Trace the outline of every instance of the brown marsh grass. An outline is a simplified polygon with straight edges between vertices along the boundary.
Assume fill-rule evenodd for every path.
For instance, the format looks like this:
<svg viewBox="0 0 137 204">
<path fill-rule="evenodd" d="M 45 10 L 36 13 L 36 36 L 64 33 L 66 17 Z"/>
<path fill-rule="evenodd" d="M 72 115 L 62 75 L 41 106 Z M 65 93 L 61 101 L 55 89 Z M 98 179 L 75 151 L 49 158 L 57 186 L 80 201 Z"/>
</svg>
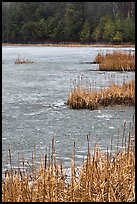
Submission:
<svg viewBox="0 0 137 204">
<path fill-rule="evenodd" d="M 34 62 L 27 60 L 29 59 L 22 59 L 18 57 L 15 61 L 15 64 L 29 64 Z"/>
<path fill-rule="evenodd" d="M 19 44 L 9 43 L 2 43 L 2 46 L 50 46 L 65 47 L 86 47 L 84 46 L 93 47 L 113 47 L 117 48 L 122 47 L 135 47 L 135 45 L 130 43 L 120 44 L 105 44 L 107 43 L 103 44 L 102 43 L 100 44 L 96 43 L 92 44 L 84 44 L 73 42 L 68 43 L 64 42 L 59 42 L 61 43 L 41 43 L 43 44 L 35 43 L 37 44 L 32 43 L 26 44 L 28 43 L 21 44 L 17 43 Z"/>
<path fill-rule="evenodd" d="M 79 174 L 76 178 L 76 172 L 77 168 L 75 164 L 75 142 L 74 144 L 74 148 L 72 153 L 70 182 L 67 182 L 65 174 L 63 170 L 63 164 L 57 165 L 56 160 L 55 154 L 54 137 L 52 143 L 52 163 L 48 162 L 47 155 L 45 157 L 41 162 L 38 172 L 34 168 L 31 174 L 27 172 L 23 172 L 19 169 L 14 172 L 13 169 L 7 170 L 5 174 L 5 178 L 2 183 L 2 201 L 5 202 L 72 202 L 126 202 L 135 201 L 135 153 L 133 150 L 133 144 L 131 138 L 131 133 L 129 133 L 128 141 L 124 146 L 123 150 L 118 150 L 113 154 L 107 150 L 106 152 L 102 152 L 96 144 L 94 150 L 92 157 L 90 151 L 89 140 L 89 136 L 87 136 L 88 147 L 87 152 L 87 156 L 81 167 L 79 169 Z M 10 154 L 10 162 L 11 160 L 11 152 Z"/>
<path fill-rule="evenodd" d="M 102 53 L 98 53 L 98 55 L 96 57 L 94 62 L 99 64 L 99 69 L 102 71 L 135 71 L 135 54 L 133 54 L 130 52 L 126 53 L 121 51 L 115 51 L 112 53 L 108 53 L 104 54 Z"/>
<path fill-rule="evenodd" d="M 113 83 L 110 87 L 99 90 L 101 91 L 94 90 L 96 89 L 91 90 L 90 88 L 82 88 L 80 84 L 74 85 L 74 88 L 70 92 L 67 103 L 71 108 L 76 109 L 90 109 L 92 110 L 97 109 L 101 107 L 105 107 L 115 105 L 135 105 L 135 80 L 131 80 L 131 81 L 123 83 L 123 85 L 117 85 Z"/>
</svg>

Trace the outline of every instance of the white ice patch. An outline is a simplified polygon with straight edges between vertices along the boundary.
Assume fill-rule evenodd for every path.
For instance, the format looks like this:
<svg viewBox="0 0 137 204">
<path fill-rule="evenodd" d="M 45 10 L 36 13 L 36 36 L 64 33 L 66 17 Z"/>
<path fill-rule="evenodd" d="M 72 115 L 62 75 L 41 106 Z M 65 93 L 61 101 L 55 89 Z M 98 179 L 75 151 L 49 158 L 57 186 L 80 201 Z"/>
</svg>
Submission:
<svg viewBox="0 0 137 204">
<path fill-rule="evenodd" d="M 37 112 L 28 113 L 24 113 L 24 115 L 35 116 L 33 115 L 38 115 L 44 112 L 43 111 L 42 109 L 41 111 Z"/>
<path fill-rule="evenodd" d="M 109 129 L 114 129 L 114 127 L 112 126 L 110 126 Z"/>
<path fill-rule="evenodd" d="M 54 103 L 53 104 L 54 107 L 59 107 L 64 106 L 64 101 L 60 100 Z"/>
<path fill-rule="evenodd" d="M 111 119 L 112 117 L 112 115 L 104 114 L 102 115 L 98 115 L 95 117 L 100 118 L 106 118 L 108 121 L 110 117 Z"/>
</svg>

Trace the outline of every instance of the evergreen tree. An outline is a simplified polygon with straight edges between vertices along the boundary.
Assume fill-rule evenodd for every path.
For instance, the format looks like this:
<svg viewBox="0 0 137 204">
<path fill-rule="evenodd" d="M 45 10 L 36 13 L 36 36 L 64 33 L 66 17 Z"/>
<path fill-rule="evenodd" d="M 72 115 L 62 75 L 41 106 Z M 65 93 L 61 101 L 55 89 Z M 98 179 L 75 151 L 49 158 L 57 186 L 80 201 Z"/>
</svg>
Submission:
<svg viewBox="0 0 137 204">
<path fill-rule="evenodd" d="M 112 39 L 114 43 L 122 43 L 123 41 L 123 37 L 122 32 L 118 31 L 116 31 L 115 35 L 114 33 L 113 39 Z"/>
<path fill-rule="evenodd" d="M 89 43 L 91 38 L 90 25 L 88 21 L 87 20 L 84 24 L 81 32 L 80 35 L 81 38 L 80 38 L 83 44 L 84 43 Z"/>
<path fill-rule="evenodd" d="M 82 16 L 82 11 L 78 9 L 78 3 L 67 3 L 66 7 L 66 11 L 64 23 L 65 23 L 64 31 L 65 37 L 67 41 L 79 41 L 80 32 L 82 28 L 83 19 Z"/>
<path fill-rule="evenodd" d="M 93 39 L 95 39 L 95 40 L 100 42 L 103 41 L 104 36 L 103 38 L 103 36 L 105 31 L 104 27 L 105 29 L 105 25 L 107 25 L 107 21 L 108 22 L 110 17 L 106 16 L 103 16 L 100 20 L 99 24 L 97 26 L 92 34 Z"/>
<path fill-rule="evenodd" d="M 127 17 L 124 22 L 123 33 L 123 37 L 124 41 L 130 42 L 134 42 L 135 40 L 135 25 L 133 21 L 132 22 L 131 18 Z"/>
<path fill-rule="evenodd" d="M 108 17 L 106 20 L 106 23 L 105 21 L 104 25 L 103 40 L 106 42 L 112 42 L 113 40 L 113 38 L 115 34 L 115 29 L 114 24 L 111 18 Z"/>
<path fill-rule="evenodd" d="M 118 16 L 117 15 L 114 21 L 115 33 L 113 37 L 113 42 L 116 43 L 122 43 L 123 41 L 123 25 L 124 27 L 123 20 Z"/>
</svg>

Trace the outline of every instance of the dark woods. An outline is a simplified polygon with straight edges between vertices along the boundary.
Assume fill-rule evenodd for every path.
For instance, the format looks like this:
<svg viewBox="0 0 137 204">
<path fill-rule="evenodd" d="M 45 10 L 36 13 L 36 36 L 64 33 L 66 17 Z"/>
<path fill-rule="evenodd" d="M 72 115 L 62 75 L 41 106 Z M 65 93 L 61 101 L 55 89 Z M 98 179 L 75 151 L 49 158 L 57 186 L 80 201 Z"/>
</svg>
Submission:
<svg viewBox="0 0 137 204">
<path fill-rule="evenodd" d="M 71 42 L 88 43 L 93 43 L 97 42 L 102 43 L 134 43 L 135 37 L 135 2 L 2 2 L 2 42 L 5 43 L 57 43 L 62 42 L 67 43 Z"/>
</svg>

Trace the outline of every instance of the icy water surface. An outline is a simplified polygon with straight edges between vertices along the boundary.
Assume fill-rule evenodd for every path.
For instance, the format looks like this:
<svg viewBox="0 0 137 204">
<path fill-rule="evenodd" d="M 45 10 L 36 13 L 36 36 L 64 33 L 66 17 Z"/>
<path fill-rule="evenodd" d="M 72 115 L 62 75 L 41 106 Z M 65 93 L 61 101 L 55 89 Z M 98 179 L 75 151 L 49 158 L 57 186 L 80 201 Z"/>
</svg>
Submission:
<svg viewBox="0 0 137 204">
<path fill-rule="evenodd" d="M 2 130 L 2 159 L 3 169 L 7 167 L 7 161 L 9 160 L 8 151 L 10 147 L 12 154 L 12 166 L 18 166 L 18 159 L 24 158 L 31 162 L 32 160 L 32 153 L 34 149 L 34 145 L 36 145 L 36 150 L 37 162 L 39 163 L 39 157 L 43 156 L 51 150 L 52 138 L 55 138 L 55 146 L 57 158 L 59 162 L 62 161 L 64 167 L 70 167 L 70 163 L 73 146 L 75 141 L 75 155 L 76 163 L 80 164 L 87 153 L 87 134 L 90 134 L 90 146 L 92 151 L 96 142 L 105 151 L 107 147 L 110 148 L 110 141 L 113 140 L 113 150 L 115 150 L 118 142 L 122 137 L 124 120 L 127 124 L 126 131 L 128 134 L 129 125 L 135 112 L 135 107 L 127 107 L 117 106 L 93 111 L 89 110 L 74 110 L 69 108 L 66 104 L 69 93 L 74 80 L 82 76 L 84 83 L 88 86 L 95 87 L 99 89 L 102 87 L 107 87 L 111 81 L 121 84 L 125 80 L 135 79 L 135 72 L 105 72 L 98 71 L 98 65 L 90 64 L 94 59 L 98 52 L 112 52 L 115 48 L 69 47 L 40 47 L 36 46 L 30 47 L 25 46 L 21 47 L 15 46 L 3 46 L 2 49 Z M 35 62 L 31 64 L 15 64 L 15 60 L 19 57 L 24 58 Z M 130 48 L 120 48 L 127 52 Z M 133 53 L 135 51 L 132 47 Z M 120 136 L 118 137 L 118 131 Z"/>
</svg>

